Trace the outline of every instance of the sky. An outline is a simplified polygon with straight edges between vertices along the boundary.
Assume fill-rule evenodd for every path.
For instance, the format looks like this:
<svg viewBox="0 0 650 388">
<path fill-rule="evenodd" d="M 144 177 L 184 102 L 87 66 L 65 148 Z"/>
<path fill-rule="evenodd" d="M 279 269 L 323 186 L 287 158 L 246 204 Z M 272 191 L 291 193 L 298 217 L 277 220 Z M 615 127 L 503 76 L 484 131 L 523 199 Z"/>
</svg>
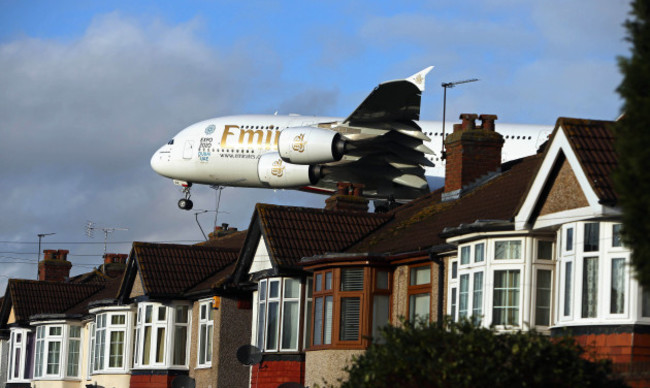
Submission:
<svg viewBox="0 0 650 388">
<path fill-rule="evenodd" d="M 282 190 L 223 188 L 217 211 L 218 191 L 203 185 L 192 188 L 193 211 L 178 210 L 179 188 L 153 172 L 148 164 L 153 153 L 177 132 L 195 122 L 224 115 L 264 113 L 348 116 L 380 82 L 407 77 L 433 64 L 422 99 L 421 119 L 442 119 L 442 83 L 474 78 L 481 81 L 447 90 L 447 123 L 457 122 L 459 113 L 497 114 L 500 122 L 554 125 L 559 116 L 611 120 L 618 118 L 622 103 L 615 89 L 622 80 L 616 57 L 630 55 L 623 24 L 630 11 L 628 0 L 583 0 L 289 1 L 151 1 L 42 1 L 0 0 L 0 266 L 0 289 L 5 289 L 8 278 L 37 278 L 38 234 L 57 233 L 42 238 L 41 249 L 68 249 L 73 276 L 101 265 L 106 228 L 109 253 L 129 253 L 133 240 L 189 244 L 204 240 L 199 224 L 206 234 L 222 222 L 246 230 L 256 202 L 323 207 L 325 196 Z M 93 238 L 87 236 L 85 227 L 90 220 L 95 228 Z"/>
</svg>

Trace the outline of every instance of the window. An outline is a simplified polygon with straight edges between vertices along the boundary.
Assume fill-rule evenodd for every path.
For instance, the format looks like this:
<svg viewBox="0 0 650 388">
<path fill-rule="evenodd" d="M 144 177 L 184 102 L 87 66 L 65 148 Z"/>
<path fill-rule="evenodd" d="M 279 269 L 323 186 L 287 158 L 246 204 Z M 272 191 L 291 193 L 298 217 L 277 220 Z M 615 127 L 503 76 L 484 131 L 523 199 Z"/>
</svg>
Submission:
<svg viewBox="0 0 650 388">
<path fill-rule="evenodd" d="M 564 285 L 564 303 L 563 316 L 571 316 L 572 287 L 572 262 L 565 262 Z"/>
<path fill-rule="evenodd" d="M 409 320 L 414 321 L 418 318 L 429 320 L 430 314 L 431 275 L 431 268 L 430 264 L 427 264 L 409 268 L 410 273 L 410 277 L 408 289 L 409 307 Z"/>
<path fill-rule="evenodd" d="M 458 268 L 458 263 L 457 261 L 453 261 L 451 264 L 451 277 L 452 279 L 456 279 L 457 278 Z"/>
<path fill-rule="evenodd" d="M 474 262 L 478 263 L 479 262 L 483 262 L 484 260 L 485 249 L 485 245 L 484 243 L 480 243 L 475 245 L 474 254 Z"/>
<path fill-rule="evenodd" d="M 612 226 L 612 247 L 623 247 L 621 235 L 622 225 L 623 224 L 615 224 L 613 225 Z"/>
<path fill-rule="evenodd" d="M 566 252 L 570 252 L 574 250 L 574 227 L 570 227 L 565 229 L 565 247 L 564 247 Z"/>
<path fill-rule="evenodd" d="M 364 283 L 364 268 L 344 268 L 340 270 L 341 276 L 341 282 L 340 289 L 341 293 L 340 306 L 340 314 L 339 341 L 358 341 L 360 338 L 360 322 L 361 300 Z"/>
<path fill-rule="evenodd" d="M 537 242 L 537 259 L 540 260 L 552 260 L 553 258 L 553 243 L 554 242 L 541 240 Z"/>
<path fill-rule="evenodd" d="M 211 302 L 211 300 L 199 302 L 199 328 L 198 359 L 198 367 L 207 367 L 211 366 L 213 331 L 213 312 Z"/>
<path fill-rule="evenodd" d="M 21 382 L 25 381 L 31 377 L 29 370 L 31 366 L 25 359 L 29 359 L 28 354 L 30 346 L 29 345 L 31 334 L 28 329 L 11 329 L 10 338 L 9 367 L 8 382 Z"/>
<path fill-rule="evenodd" d="M 614 258 L 611 262 L 611 282 L 610 305 L 610 314 L 621 314 L 625 313 L 624 305 L 625 303 L 625 258 Z"/>
<path fill-rule="evenodd" d="M 582 318 L 592 318 L 597 316 L 598 273 L 598 257 L 585 257 L 583 264 L 583 273 L 582 296 Z"/>
<path fill-rule="evenodd" d="M 450 302 L 451 308 L 451 313 L 452 321 L 456 319 L 457 299 L 456 301 L 457 295 L 457 289 L 458 288 L 454 287 L 451 290 L 451 304 Z"/>
<path fill-rule="evenodd" d="M 139 303 L 137 313 L 133 348 L 134 369 L 166 369 L 171 366 L 187 368 L 188 362 L 187 352 L 189 351 L 188 340 L 190 321 L 190 306 L 183 303 L 173 303 L 169 305 L 164 305 L 160 303 Z M 128 369 L 128 363 L 118 356 L 121 352 L 123 355 L 127 348 L 125 338 L 128 332 L 122 317 L 114 317 L 112 321 L 112 325 L 109 348 L 110 353 L 108 357 L 110 368 L 119 367 Z M 203 336 L 207 332 L 199 325 L 198 361 L 199 367 L 205 360 L 205 354 L 201 355 L 201 347 L 207 345 Z M 199 317 L 207 318 L 208 309 L 211 315 L 212 299 L 199 301 Z"/>
<path fill-rule="evenodd" d="M 483 287 L 483 272 L 475 272 L 473 275 L 473 287 L 472 310 L 472 321 L 477 325 L 481 324 L 483 312 L 482 309 Z"/>
<path fill-rule="evenodd" d="M 461 247 L 461 256 L 460 263 L 461 265 L 465 265 L 470 263 L 470 260 L 471 246 L 468 245 L 466 246 Z"/>
<path fill-rule="evenodd" d="M 469 308 L 468 304 L 469 300 L 469 274 L 464 274 L 460 276 L 459 295 L 458 309 L 459 313 L 458 312 L 459 319 L 466 318 L 468 315 L 468 308 Z"/>
<path fill-rule="evenodd" d="M 551 297 L 552 271 L 550 270 L 537 270 L 536 289 L 535 323 L 536 325 L 543 326 L 550 326 Z"/>
<path fill-rule="evenodd" d="M 273 352 L 282 351 L 298 351 L 298 341 L 300 330 L 300 298 L 302 289 L 299 278 L 272 278 L 261 280 L 258 284 L 257 337 L 257 346 L 265 351 Z M 320 281 L 324 280 L 321 275 Z"/>
<path fill-rule="evenodd" d="M 319 271 L 315 269 L 313 291 L 313 317 L 312 346 L 356 349 L 365 347 L 364 341 L 369 341 L 371 336 L 379 340 L 379 328 L 384 326 L 389 322 L 390 314 L 391 280 L 391 273 L 387 270 L 379 268 L 361 267 L 344 267 Z"/>
<path fill-rule="evenodd" d="M 304 327 L 305 329 L 303 335 L 303 347 L 307 348 L 311 346 L 311 336 L 309 330 L 312 324 L 313 290 L 313 278 L 308 278 L 306 284 L 306 292 L 304 316 Z"/>
<path fill-rule="evenodd" d="M 510 240 L 506 241 L 495 241 L 495 260 L 515 260 L 521 258 L 521 240 Z"/>
<path fill-rule="evenodd" d="M 67 369 L 66 374 L 70 377 L 78 377 L 79 375 L 80 348 L 81 342 L 81 326 L 70 326 L 69 329 L 68 350 Z"/>
<path fill-rule="evenodd" d="M 314 291 L 314 320 L 313 345 L 327 345 L 332 344 L 332 333 L 333 303 L 332 270 L 315 274 Z M 327 281 L 323 283 L 324 277 Z"/>
<path fill-rule="evenodd" d="M 519 326 L 519 298 L 520 270 L 501 270 L 494 272 L 494 286 L 493 309 L 493 324 L 498 325 Z"/>
<path fill-rule="evenodd" d="M 111 371 L 118 371 L 122 372 L 128 370 L 128 366 L 125 360 L 127 356 L 126 351 L 126 334 L 128 329 L 127 325 L 129 313 L 124 311 L 116 312 L 98 312 L 95 317 L 93 332 L 91 337 L 93 358 L 92 361 L 92 371 L 101 373 Z"/>
<path fill-rule="evenodd" d="M 594 252 L 599 250 L 599 223 L 585 223 L 584 226 L 584 243 L 583 248 L 584 252 Z"/>
<path fill-rule="evenodd" d="M 34 360 L 34 378 L 38 380 L 45 379 L 54 379 L 59 380 L 65 377 L 78 378 L 79 374 L 79 360 L 81 336 L 81 330 L 80 326 L 60 324 L 44 324 L 36 327 L 35 357 Z M 67 359 L 64 358 L 67 353 Z"/>
</svg>

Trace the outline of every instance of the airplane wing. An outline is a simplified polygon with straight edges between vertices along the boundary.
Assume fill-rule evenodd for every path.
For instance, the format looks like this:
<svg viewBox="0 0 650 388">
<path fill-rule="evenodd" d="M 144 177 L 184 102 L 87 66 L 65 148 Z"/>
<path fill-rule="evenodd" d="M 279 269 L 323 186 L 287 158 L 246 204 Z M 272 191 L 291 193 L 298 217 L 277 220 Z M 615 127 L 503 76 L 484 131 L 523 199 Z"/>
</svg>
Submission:
<svg viewBox="0 0 650 388">
<path fill-rule="evenodd" d="M 424 155 L 435 153 L 423 143 L 430 140 L 416 123 L 420 116 L 421 94 L 424 90 L 425 78 L 434 66 L 431 66 L 405 79 L 385 82 L 376 87 L 356 109 L 342 122 L 330 128 L 340 133 L 351 145 L 351 150 L 345 154 L 341 160 L 325 165 L 325 176 L 315 185 L 309 187 L 318 190 L 334 190 L 337 182 L 344 181 L 366 184 L 364 192 L 367 196 L 385 197 L 391 196 L 398 199 L 414 198 L 429 191 L 428 185 L 424 175 L 423 166 L 434 166 Z"/>
</svg>

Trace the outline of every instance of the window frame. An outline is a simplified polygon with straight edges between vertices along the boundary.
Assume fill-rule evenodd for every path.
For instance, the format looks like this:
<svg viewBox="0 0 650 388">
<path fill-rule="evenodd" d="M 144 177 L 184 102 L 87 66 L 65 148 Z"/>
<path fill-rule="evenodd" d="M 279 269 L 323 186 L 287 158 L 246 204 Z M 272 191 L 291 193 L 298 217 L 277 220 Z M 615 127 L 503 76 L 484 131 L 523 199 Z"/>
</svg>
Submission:
<svg viewBox="0 0 650 388">
<path fill-rule="evenodd" d="M 506 329 L 509 328 L 523 328 L 523 321 L 522 316 L 524 308 L 523 307 L 523 296 L 524 291 L 522 285 L 525 281 L 524 276 L 525 276 L 524 269 L 520 267 L 507 268 L 502 268 L 491 270 L 492 289 L 491 324 L 497 327 Z M 497 290 L 496 285 L 497 287 L 496 281 L 497 273 L 500 273 L 505 271 L 506 275 L 511 272 L 517 272 L 519 277 L 517 287 L 516 289 L 518 293 L 517 307 L 517 322 L 515 325 L 508 323 L 496 323 L 495 320 L 497 307 L 496 304 L 496 299 L 495 295 Z M 506 321 L 507 319 L 507 313 L 508 309 L 515 308 L 508 305 L 504 306 L 499 306 L 500 309 L 505 306 L 506 312 Z M 501 287 L 498 289 L 507 290 L 515 290 L 511 287 L 505 287 Z"/>
<path fill-rule="evenodd" d="M 313 283 L 313 281 L 302 277 L 274 277 L 261 279 L 258 283 L 258 289 L 255 294 L 255 310 L 253 316 L 254 321 L 253 344 L 265 353 L 297 353 L 305 346 L 305 327 L 309 322 L 310 317 L 304 313 L 304 307 L 306 295 L 304 285 Z M 286 335 L 284 326 L 287 311 L 286 307 L 288 303 L 297 304 L 297 314 L 294 318 L 296 343 L 294 347 L 283 347 L 283 341 Z M 275 346 L 269 347 L 268 341 L 270 332 L 269 319 L 269 307 L 271 303 L 277 304 L 276 327 L 272 330 L 275 337 Z M 298 285 L 297 296 L 286 296 L 287 282 L 294 282 Z M 277 295 L 271 296 L 271 284 L 277 284 Z M 310 296 L 310 301 L 315 298 Z"/>
<path fill-rule="evenodd" d="M 188 370 L 189 366 L 192 320 L 192 306 L 189 302 L 179 301 L 165 304 L 151 301 L 138 303 L 135 311 L 131 313 L 131 325 L 127 325 L 125 336 L 129 337 L 132 341 L 125 341 L 126 351 L 133 354 L 126 359 L 132 361 L 131 369 L 136 370 L 166 369 L 171 370 Z M 180 306 L 187 306 L 187 324 L 185 351 L 185 365 L 173 365 L 174 348 L 176 344 L 175 338 L 176 332 L 176 309 Z M 156 347 L 161 343 L 164 347 L 162 363 L 156 360 Z M 147 328 L 150 328 L 149 347 L 145 349 L 146 338 L 145 333 Z M 164 329 L 164 337 L 162 342 L 158 342 L 160 329 Z M 151 308 L 151 321 L 147 321 L 147 308 Z M 165 310 L 164 318 L 160 319 L 160 308 Z M 146 353 L 149 357 L 148 363 L 143 362 Z M 127 370 L 129 362 L 124 362 Z M 210 303 L 213 299 L 207 299 Z"/>
<path fill-rule="evenodd" d="M 29 329 L 23 328 L 10 328 L 10 344 L 8 365 L 7 372 L 7 383 L 22 383 L 30 381 L 30 376 L 25 376 L 30 372 L 31 366 L 26 365 L 26 356 L 29 351 L 29 336 L 33 335 Z M 16 353 L 19 349 L 20 350 L 17 361 Z M 33 376 L 33 368 L 31 372 Z"/>
<path fill-rule="evenodd" d="M 197 354 L 196 369 L 209 368 L 212 366 L 212 352 L 214 345 L 214 313 L 212 307 L 212 299 L 199 300 L 199 309 L 197 343 Z M 202 335 L 205 330 L 205 339 Z"/>
<path fill-rule="evenodd" d="M 417 264 L 408 266 L 408 275 L 407 298 L 407 303 L 408 319 L 413 320 L 416 316 L 415 312 L 411 310 L 412 297 L 423 295 L 428 295 L 429 302 L 428 303 L 428 314 L 424 317 L 426 321 L 431 322 L 432 318 L 432 310 L 431 306 L 432 300 L 433 270 L 431 262 Z M 411 284 L 412 272 L 424 267 L 428 267 L 429 271 L 429 282 L 420 284 Z"/>
</svg>

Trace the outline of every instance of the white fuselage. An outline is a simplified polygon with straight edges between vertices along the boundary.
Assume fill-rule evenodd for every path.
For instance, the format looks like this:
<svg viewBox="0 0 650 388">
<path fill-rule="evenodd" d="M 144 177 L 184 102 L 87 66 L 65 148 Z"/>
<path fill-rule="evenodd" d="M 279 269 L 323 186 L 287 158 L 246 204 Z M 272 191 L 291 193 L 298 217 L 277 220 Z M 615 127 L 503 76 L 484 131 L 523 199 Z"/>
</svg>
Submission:
<svg viewBox="0 0 650 388">
<path fill-rule="evenodd" d="M 182 182 L 214 185 L 248 187 L 268 187 L 261 182 L 258 174 L 258 159 L 264 154 L 277 151 L 278 134 L 284 129 L 290 127 L 306 127 L 324 123 L 342 122 L 342 118 L 316 116 L 240 115 L 220 117 L 199 122 L 184 129 L 165 145 L 156 151 L 151 160 L 151 166 L 160 175 Z M 548 126 L 501 124 L 495 123 L 496 131 L 503 135 L 505 141 L 502 152 L 503 162 L 534 154 L 539 146 L 547 139 L 553 128 Z M 434 163 L 436 167 L 425 167 L 426 176 L 444 177 L 444 161 L 439 157 L 442 146 L 442 122 L 426 121 L 419 121 L 418 125 L 431 140 L 425 143 L 435 154 L 425 156 Z M 452 133 L 452 125 L 446 124 L 446 134 Z"/>
</svg>

